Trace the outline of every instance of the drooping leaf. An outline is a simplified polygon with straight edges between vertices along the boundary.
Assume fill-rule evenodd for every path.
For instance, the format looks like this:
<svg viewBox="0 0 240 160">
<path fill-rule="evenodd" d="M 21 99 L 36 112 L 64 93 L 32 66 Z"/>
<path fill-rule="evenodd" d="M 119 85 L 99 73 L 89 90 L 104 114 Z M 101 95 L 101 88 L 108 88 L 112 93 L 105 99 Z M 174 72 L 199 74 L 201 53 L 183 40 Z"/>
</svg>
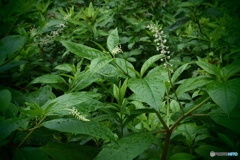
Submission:
<svg viewBox="0 0 240 160">
<path fill-rule="evenodd" d="M 240 79 L 238 78 L 239 79 L 234 79 L 224 82 L 213 82 L 207 85 L 207 91 L 208 93 L 211 97 L 214 102 L 221 107 L 226 114 L 229 114 L 240 102 L 240 98 L 239 100 L 240 94 Z"/>
<path fill-rule="evenodd" d="M 52 88 L 49 86 L 45 86 L 43 87 L 38 90 L 27 95 L 27 97 L 26 101 L 29 102 L 34 102 L 40 105 L 40 106 L 44 104 L 44 102 L 45 104 L 47 100 L 50 99 L 52 92 Z"/>
<path fill-rule="evenodd" d="M 117 141 L 117 143 L 110 143 L 110 144 L 105 146 L 95 159 L 96 160 L 131 160 L 135 158 L 135 157 L 139 155 L 147 149 L 148 149 L 153 142 L 155 138 L 154 137 L 151 133 L 138 133 L 140 134 L 135 134 L 125 137 L 122 138 Z"/>
<path fill-rule="evenodd" d="M 39 77 L 36 78 L 30 82 L 30 84 L 41 83 L 45 83 L 49 84 L 56 83 L 66 83 L 66 82 L 61 76 L 57 75 L 47 74 L 49 75 L 43 75 Z"/>
<path fill-rule="evenodd" d="M 235 75 L 236 73 L 240 72 L 240 61 L 237 61 L 233 63 L 226 66 L 221 69 L 223 70 L 221 70 L 223 75 L 222 75 L 225 80 L 226 80 Z"/>
<path fill-rule="evenodd" d="M 13 160 L 31 160 L 35 159 L 36 160 L 50 160 L 50 159 L 46 153 L 39 148 L 33 147 L 25 147 L 23 148 L 17 149 L 15 154 L 13 158 Z"/>
<path fill-rule="evenodd" d="M 113 59 L 111 59 L 108 57 L 98 57 L 100 58 L 96 58 L 91 61 L 91 63 L 89 67 L 91 72 L 95 73 L 96 72 L 97 72 L 111 62 Z"/>
<path fill-rule="evenodd" d="M 213 80 L 208 77 L 204 76 L 200 76 L 196 77 L 190 78 L 186 80 L 177 88 L 176 93 L 179 95 L 185 92 L 196 89 L 205 85 L 213 81 Z"/>
<path fill-rule="evenodd" d="M 4 90 L 0 90 L 0 96 L 1 94 L 0 99 L 0 104 L 1 104 L 0 108 L 0 112 L 5 113 L 9 106 L 11 101 L 11 92 L 9 90 L 5 89 Z"/>
<path fill-rule="evenodd" d="M 108 49 L 112 54 L 112 52 L 119 44 L 119 37 L 117 28 L 113 30 L 109 35 L 107 39 L 107 45 Z"/>
<path fill-rule="evenodd" d="M 53 114 L 57 114 L 58 112 L 59 111 L 70 108 L 71 107 L 75 106 L 87 101 L 91 101 L 92 99 L 100 96 L 101 95 L 97 93 L 87 92 L 77 92 L 73 93 L 65 94 L 56 98 L 57 99 L 50 100 L 43 105 L 42 108 L 43 109 L 45 109 L 46 113 L 46 114 L 50 115 Z"/>
<path fill-rule="evenodd" d="M 187 67 L 188 65 L 188 63 L 187 63 L 183 65 L 177 69 L 174 73 L 171 78 L 172 83 L 174 83 L 177 79 Z"/>
<path fill-rule="evenodd" d="M 163 99 L 165 92 L 165 85 L 163 81 L 162 80 L 155 77 L 151 77 L 149 76 L 143 79 L 135 78 L 130 78 L 128 84 L 129 87 L 142 101 L 147 103 L 152 107 L 158 110 Z"/>
<path fill-rule="evenodd" d="M 165 28 L 165 29 L 169 31 L 173 31 L 179 28 L 186 23 L 192 19 L 189 17 L 183 17 L 178 20 L 178 21 L 171 25 Z"/>
<path fill-rule="evenodd" d="M 202 68 L 207 72 L 210 74 L 212 74 L 216 76 L 219 76 L 220 74 L 220 69 L 218 68 L 214 65 L 210 63 L 202 61 L 197 61 L 196 64 Z"/>
<path fill-rule="evenodd" d="M 16 118 L 9 118 L 11 119 L 7 119 L 0 122 L 0 141 L 7 137 L 8 136 L 14 131 L 20 127 L 21 125 L 27 121 L 26 119 Z"/>
<path fill-rule="evenodd" d="M 78 144 L 73 144 L 67 143 L 69 144 L 57 143 L 51 142 L 39 148 L 48 154 L 51 158 L 58 160 L 93 160 L 94 158 L 98 153 L 98 148 L 91 147 L 87 146 L 82 146 Z"/>
<path fill-rule="evenodd" d="M 146 61 L 144 63 L 141 68 L 140 74 L 142 78 L 144 74 L 151 65 L 158 60 L 164 57 L 164 55 L 163 55 L 157 54 L 159 55 L 155 55 L 151 57 Z"/>
<path fill-rule="evenodd" d="M 86 46 L 85 45 L 72 42 L 68 41 L 61 41 L 62 44 L 71 52 L 81 57 L 91 60 L 95 58 L 100 57 L 106 56 L 107 55 L 102 52 L 96 49 Z"/>
<path fill-rule="evenodd" d="M 83 121 L 76 119 L 56 119 L 48 121 L 42 123 L 42 127 L 43 126 L 52 130 L 56 130 L 62 132 L 72 133 L 77 134 L 84 134 L 99 138 L 102 138 L 107 140 L 111 139 L 114 140 L 114 135 L 109 128 L 108 128 L 100 123 L 92 121 Z"/>
</svg>

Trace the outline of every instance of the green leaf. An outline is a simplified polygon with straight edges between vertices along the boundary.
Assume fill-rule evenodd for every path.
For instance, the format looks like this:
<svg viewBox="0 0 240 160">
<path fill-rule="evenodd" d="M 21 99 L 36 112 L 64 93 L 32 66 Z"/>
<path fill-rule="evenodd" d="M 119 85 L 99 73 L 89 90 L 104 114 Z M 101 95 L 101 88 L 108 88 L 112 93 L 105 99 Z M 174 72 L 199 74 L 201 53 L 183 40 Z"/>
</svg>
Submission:
<svg viewBox="0 0 240 160">
<path fill-rule="evenodd" d="M 189 17 L 183 17 L 178 20 L 178 21 L 171 25 L 165 28 L 165 29 L 169 31 L 173 31 L 179 28 L 186 23 L 192 19 Z"/>
<path fill-rule="evenodd" d="M 177 153 L 173 155 L 170 157 L 170 160 L 191 160 L 197 158 L 191 154 L 185 153 Z"/>
<path fill-rule="evenodd" d="M 42 127 L 43 126 L 49 129 L 60 131 L 60 132 L 64 132 L 76 134 L 84 134 L 99 138 L 102 138 L 107 140 L 111 139 L 114 140 L 114 135 L 110 130 L 109 128 L 105 126 L 100 123 L 92 121 L 83 121 L 75 119 L 56 119 L 52 120 L 42 123 Z"/>
<path fill-rule="evenodd" d="M 153 135 L 150 133 L 138 133 L 140 134 L 135 134 L 125 137 L 122 138 L 117 141 L 117 143 L 111 143 L 103 148 L 102 150 L 95 159 L 96 160 L 131 160 L 133 159 L 142 153 L 147 149 L 148 149 L 155 139 Z"/>
<path fill-rule="evenodd" d="M 177 69 L 174 73 L 171 78 L 172 83 L 174 83 L 177 79 L 187 67 L 188 65 L 188 63 L 187 63 L 183 65 Z"/>
<path fill-rule="evenodd" d="M 108 50 L 112 53 L 113 50 L 118 46 L 119 42 L 119 37 L 117 28 L 113 30 L 109 35 L 107 39 L 107 44 Z"/>
<path fill-rule="evenodd" d="M 208 93 L 211 97 L 214 102 L 221 107 L 226 114 L 229 114 L 240 102 L 240 98 L 239 100 L 240 94 L 240 79 L 238 78 L 239 79 L 234 79 L 224 82 L 213 82 L 207 85 L 207 91 Z"/>
<path fill-rule="evenodd" d="M 190 78 L 186 80 L 177 88 L 176 93 L 177 94 L 179 95 L 185 92 L 192 90 L 197 89 L 213 81 L 214 80 L 209 79 L 209 77 L 203 76 L 200 76 L 196 77 Z"/>
<path fill-rule="evenodd" d="M 210 74 L 212 74 L 216 76 L 219 76 L 220 74 L 220 69 L 218 68 L 214 65 L 210 63 L 202 61 L 197 61 L 196 64 L 202 68 L 207 72 Z"/>
<path fill-rule="evenodd" d="M 55 67 L 55 69 L 56 69 L 68 72 L 75 72 L 76 70 L 74 65 L 70 64 L 65 63 L 67 64 L 62 64 Z"/>
<path fill-rule="evenodd" d="M 226 80 L 235 75 L 236 73 L 240 72 L 240 62 L 238 61 L 235 62 L 224 67 L 223 67 L 221 71 L 222 71 L 222 75 L 225 80 Z"/>
<path fill-rule="evenodd" d="M 4 38 L 0 40 L 0 64 L 2 64 L 5 60 L 6 58 L 10 58 L 15 52 L 23 47 L 27 40 L 27 37 L 19 35 L 9 35 L 11 36 L 4 37 Z"/>
<path fill-rule="evenodd" d="M 11 61 L 7 63 L 0 67 L 0 73 L 8 70 L 15 67 L 26 63 L 26 61 Z"/>
<path fill-rule="evenodd" d="M 91 72 L 95 73 L 96 72 L 97 72 L 111 62 L 113 59 L 111 59 L 108 57 L 98 57 L 100 58 L 96 58 L 91 61 L 91 63 L 89 67 Z"/>
<path fill-rule="evenodd" d="M 62 44 L 71 52 L 81 57 L 91 60 L 95 58 L 100 57 L 106 56 L 107 55 L 102 52 L 96 49 L 86 46 L 82 44 L 78 44 L 73 42 L 67 41 L 61 41 Z"/>
<path fill-rule="evenodd" d="M 14 131 L 20 127 L 20 126 L 28 120 L 25 119 L 15 118 L 11 118 L 0 122 L 0 141 L 7 137 L 8 136 Z"/>
<path fill-rule="evenodd" d="M 44 102 L 45 104 L 47 100 L 51 98 L 52 92 L 52 88 L 49 86 L 45 86 L 40 88 L 38 88 L 40 89 L 27 95 L 27 97 L 26 101 L 32 103 L 34 102 L 35 103 L 39 104 L 40 106 L 44 104 Z"/>
<path fill-rule="evenodd" d="M 45 83 L 49 84 L 56 83 L 66 83 L 66 82 L 61 76 L 57 75 L 47 74 L 48 75 L 43 75 L 39 77 L 36 78 L 30 82 L 30 84 L 41 83 Z"/>
<path fill-rule="evenodd" d="M 73 144 L 67 143 L 69 144 L 57 143 L 51 142 L 39 148 L 42 150 L 46 152 L 52 159 L 59 160 L 93 160 L 94 158 L 98 153 L 98 148 L 90 147 L 86 146 L 82 146 L 78 144 Z M 43 158 L 42 160 L 44 160 Z"/>
<path fill-rule="evenodd" d="M 1 94 L 0 98 L 0 102 L 1 106 L 0 107 L 0 111 L 5 114 L 5 113 L 7 110 L 10 104 L 11 100 L 11 92 L 9 90 L 5 89 L 4 90 L 0 90 L 0 96 Z"/>
<path fill-rule="evenodd" d="M 128 85 L 129 87 L 142 101 L 147 103 L 152 107 L 158 110 L 162 101 L 164 97 L 165 91 L 165 85 L 163 81 L 162 80 L 155 77 L 150 77 L 150 76 L 148 77 L 143 78 L 145 79 L 131 78 L 129 80 Z"/>
<path fill-rule="evenodd" d="M 80 104 L 87 101 L 91 101 L 94 98 L 96 98 L 100 96 L 101 95 L 97 93 L 85 92 L 75 92 L 73 93 L 65 94 L 55 99 L 51 100 L 50 100 L 43 105 L 42 108 L 46 110 L 46 114 L 49 115 L 53 114 L 57 114 L 58 111 L 61 111 Z"/>
<path fill-rule="evenodd" d="M 46 153 L 39 148 L 31 147 L 27 147 L 23 148 L 17 149 L 15 154 L 13 158 L 13 160 L 50 160 L 50 159 Z"/>
<path fill-rule="evenodd" d="M 112 63 L 112 64 L 120 73 L 122 77 L 136 77 L 134 66 L 130 63 L 124 59 L 120 58 L 115 58 L 114 61 L 116 63 Z"/>
<path fill-rule="evenodd" d="M 164 55 L 155 55 L 151 57 L 146 61 L 145 61 L 141 68 L 140 74 L 142 78 L 144 74 L 150 66 L 158 60 L 164 57 Z"/>
</svg>

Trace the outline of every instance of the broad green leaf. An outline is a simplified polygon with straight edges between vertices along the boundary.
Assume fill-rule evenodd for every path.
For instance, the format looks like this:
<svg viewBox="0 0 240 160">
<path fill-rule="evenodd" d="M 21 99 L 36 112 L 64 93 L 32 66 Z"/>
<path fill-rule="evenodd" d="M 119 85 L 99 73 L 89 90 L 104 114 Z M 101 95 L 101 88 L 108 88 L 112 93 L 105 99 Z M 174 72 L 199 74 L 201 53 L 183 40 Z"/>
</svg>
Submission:
<svg viewBox="0 0 240 160">
<path fill-rule="evenodd" d="M 147 103 L 152 107 L 158 110 L 162 101 L 164 97 L 165 91 L 165 86 L 164 82 L 160 79 L 154 77 L 150 77 L 150 76 L 143 79 L 135 78 L 130 78 L 128 84 L 129 87 L 142 101 Z"/>
<path fill-rule="evenodd" d="M 77 76 L 73 83 L 73 86 L 70 91 L 78 91 L 87 87 L 99 79 L 100 79 L 100 75 L 95 73 L 93 73 L 88 70 L 86 71 L 84 71 L 80 73 L 81 74 Z"/>
<path fill-rule="evenodd" d="M 183 65 L 177 69 L 174 73 L 171 78 L 172 83 L 174 83 L 177 79 L 187 67 L 188 65 L 188 63 L 187 63 Z"/>
<path fill-rule="evenodd" d="M 5 113 L 9 106 L 11 101 L 11 92 L 9 90 L 5 89 L 4 90 L 0 90 L 0 96 L 1 94 L 0 99 L 0 105 L 1 103 L 0 107 L 0 111 L 3 113 Z"/>
<path fill-rule="evenodd" d="M 61 76 L 57 75 L 47 74 L 49 75 L 43 75 L 39 77 L 36 78 L 30 82 L 30 84 L 41 83 L 45 83 L 49 84 L 56 83 L 66 83 L 66 82 Z"/>
<path fill-rule="evenodd" d="M 26 147 L 18 149 L 17 149 L 13 158 L 13 160 L 34 160 L 32 159 L 37 160 L 50 160 L 50 159 L 46 153 L 39 148 L 31 147 Z"/>
<path fill-rule="evenodd" d="M 173 31 L 179 28 L 186 23 L 192 19 L 189 17 L 183 17 L 178 20 L 178 21 L 171 25 L 165 28 L 165 29 L 169 31 Z"/>
<path fill-rule="evenodd" d="M 151 57 L 147 60 L 145 61 L 141 68 L 140 74 L 142 78 L 144 74 L 150 66 L 158 60 L 164 57 L 164 55 L 162 55 L 158 54 L 160 55 L 155 55 Z"/>
<path fill-rule="evenodd" d="M 124 59 L 120 58 L 115 58 L 114 61 L 115 62 L 111 64 L 123 75 L 120 75 L 118 76 L 127 77 L 125 76 L 130 77 L 128 76 L 132 77 L 136 77 L 134 66 L 130 63 Z"/>
<path fill-rule="evenodd" d="M 15 118 L 11 118 L 0 122 L 0 141 L 2 140 L 8 136 L 14 131 L 20 127 L 20 126 L 28 120 L 25 119 Z"/>
<path fill-rule="evenodd" d="M 89 67 L 91 72 L 95 73 L 96 72 L 97 72 L 111 62 L 112 60 L 114 60 L 107 57 L 98 57 L 100 58 L 96 58 L 92 60 L 90 65 Z"/>
<path fill-rule="evenodd" d="M 72 42 L 68 41 L 61 41 L 62 44 L 71 52 L 81 57 L 91 60 L 95 58 L 100 57 L 106 56 L 107 55 L 102 52 L 96 49 L 86 46 L 85 45 Z"/>
<path fill-rule="evenodd" d="M 113 30 L 109 35 L 107 39 L 107 44 L 108 50 L 112 53 L 114 49 L 118 46 L 119 42 L 119 37 L 117 28 Z"/>
<path fill-rule="evenodd" d="M 45 102 L 46 104 L 46 101 L 50 99 L 52 94 L 52 88 L 49 86 L 45 86 L 38 89 L 38 90 L 27 95 L 27 97 L 26 101 L 32 103 L 34 102 L 35 103 L 39 104 L 40 106 L 44 104 Z"/>
<path fill-rule="evenodd" d="M 63 132 L 71 133 L 76 134 L 84 134 L 99 138 L 102 138 L 107 140 L 111 139 L 114 140 L 114 135 L 110 130 L 109 128 L 105 126 L 100 123 L 92 121 L 83 121 L 75 119 L 56 119 L 48 121 L 42 123 L 42 127 L 43 126 L 49 129 L 58 131 Z"/>
<path fill-rule="evenodd" d="M 10 58 L 15 52 L 23 47 L 27 40 L 27 37 L 19 35 L 9 35 L 11 36 L 4 37 L 4 38 L 0 40 L 0 64 L 2 64 L 5 60 L 6 58 Z"/>
<path fill-rule="evenodd" d="M 240 94 L 240 79 L 238 78 L 239 79 L 234 79 L 224 82 L 213 82 L 207 85 L 207 91 L 208 93 L 211 97 L 214 102 L 221 107 L 226 114 L 229 114 L 240 102 L 240 98 L 239 100 Z"/>
<path fill-rule="evenodd" d="M 212 74 L 216 76 L 219 76 L 220 74 L 220 69 L 218 68 L 214 65 L 210 63 L 202 61 L 197 61 L 196 64 L 202 68 L 207 72 L 210 74 Z"/>
<path fill-rule="evenodd" d="M 176 93 L 179 95 L 183 93 L 191 90 L 198 89 L 203 86 L 213 81 L 213 79 L 212 81 L 209 77 L 203 76 L 200 76 L 196 77 L 190 78 L 186 80 L 177 88 Z"/>
<path fill-rule="evenodd" d="M 237 73 L 240 72 L 240 62 L 238 61 L 235 62 L 224 67 L 223 67 L 221 71 L 222 73 L 223 78 L 226 80 L 233 76 Z"/>
<path fill-rule="evenodd" d="M 55 67 L 55 69 L 62 70 L 68 72 L 75 72 L 76 70 L 74 65 L 70 64 L 65 63 L 67 64 L 62 64 Z"/>
<path fill-rule="evenodd" d="M 48 154 L 52 159 L 59 160 L 93 160 L 99 152 L 98 148 L 91 147 L 79 145 L 79 144 L 61 143 L 59 143 L 51 142 L 39 148 Z M 44 160 L 43 158 L 42 160 Z"/>
<path fill-rule="evenodd" d="M 217 133 L 218 137 L 230 148 L 233 150 L 235 149 L 235 145 L 233 141 L 234 140 L 232 140 L 226 135 L 221 133 Z"/>
<path fill-rule="evenodd" d="M 197 158 L 191 154 L 187 153 L 176 153 L 170 157 L 170 160 L 191 160 Z"/>
<path fill-rule="evenodd" d="M 65 109 L 70 109 L 68 108 L 73 107 L 87 101 L 91 101 L 94 98 L 96 98 L 100 96 L 101 95 L 97 93 L 85 92 L 75 92 L 73 93 L 65 94 L 55 99 L 51 100 L 50 100 L 43 105 L 42 108 L 43 109 L 45 109 L 46 113 L 46 114 L 50 115 L 53 114 L 57 114 L 58 111 L 61 111 Z"/>
<path fill-rule="evenodd" d="M 205 144 L 201 145 L 197 148 L 193 150 L 197 153 L 197 154 L 203 156 L 205 160 L 206 159 L 209 160 L 214 158 L 210 157 L 210 152 L 214 151 L 215 152 L 221 152 L 225 149 L 220 147 L 222 146 L 220 146 L 216 144 L 215 146 L 211 145 L 203 145 Z"/>
<path fill-rule="evenodd" d="M 135 134 L 125 137 L 122 138 L 117 141 L 117 143 L 111 143 L 105 146 L 95 159 L 96 160 L 132 160 L 139 155 L 149 148 L 152 143 L 153 143 L 155 139 L 153 135 L 150 133 L 138 133 L 140 134 Z"/>
</svg>

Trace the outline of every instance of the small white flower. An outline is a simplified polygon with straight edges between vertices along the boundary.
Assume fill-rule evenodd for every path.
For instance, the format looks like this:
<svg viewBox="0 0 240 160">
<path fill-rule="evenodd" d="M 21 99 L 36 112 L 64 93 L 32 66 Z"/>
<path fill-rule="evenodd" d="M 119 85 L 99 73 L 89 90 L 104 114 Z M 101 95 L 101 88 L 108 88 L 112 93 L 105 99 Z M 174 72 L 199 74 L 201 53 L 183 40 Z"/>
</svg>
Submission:
<svg viewBox="0 0 240 160">
<path fill-rule="evenodd" d="M 121 46 L 122 45 L 118 46 L 112 50 L 112 54 L 115 55 L 119 53 L 123 53 L 122 48 L 121 50 Z"/>
<path fill-rule="evenodd" d="M 71 108 L 73 109 L 69 109 L 70 113 L 71 114 L 78 119 L 84 121 L 90 121 L 90 120 L 84 117 L 79 113 L 75 107 Z"/>
</svg>

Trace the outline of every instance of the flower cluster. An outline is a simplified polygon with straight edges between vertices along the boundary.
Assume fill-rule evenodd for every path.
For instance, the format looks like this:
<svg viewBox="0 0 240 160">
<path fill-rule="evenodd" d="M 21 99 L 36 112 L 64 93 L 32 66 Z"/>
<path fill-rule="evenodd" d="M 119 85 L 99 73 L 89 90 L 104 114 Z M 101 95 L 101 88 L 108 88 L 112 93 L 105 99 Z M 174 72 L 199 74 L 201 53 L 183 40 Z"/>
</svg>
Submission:
<svg viewBox="0 0 240 160">
<path fill-rule="evenodd" d="M 74 106 L 72 109 L 67 109 L 70 111 L 70 115 L 71 114 L 78 119 L 84 121 L 90 121 L 90 120 L 82 116 Z"/>
<path fill-rule="evenodd" d="M 119 53 L 123 53 L 122 48 L 121 50 L 121 45 L 120 45 L 116 47 L 112 50 L 112 54 L 115 55 Z"/>
<path fill-rule="evenodd" d="M 161 59 L 161 61 L 165 61 L 164 66 L 167 67 L 168 65 L 172 65 L 168 62 L 168 59 L 170 59 L 169 53 L 170 54 L 169 48 L 166 44 L 167 41 L 166 36 L 164 33 L 164 32 L 161 27 L 154 24 L 152 25 L 148 25 L 147 27 L 153 34 L 155 39 L 154 40 L 155 44 L 156 42 L 156 50 L 159 51 L 160 51 L 160 55 L 165 55 L 164 58 Z"/>
</svg>

